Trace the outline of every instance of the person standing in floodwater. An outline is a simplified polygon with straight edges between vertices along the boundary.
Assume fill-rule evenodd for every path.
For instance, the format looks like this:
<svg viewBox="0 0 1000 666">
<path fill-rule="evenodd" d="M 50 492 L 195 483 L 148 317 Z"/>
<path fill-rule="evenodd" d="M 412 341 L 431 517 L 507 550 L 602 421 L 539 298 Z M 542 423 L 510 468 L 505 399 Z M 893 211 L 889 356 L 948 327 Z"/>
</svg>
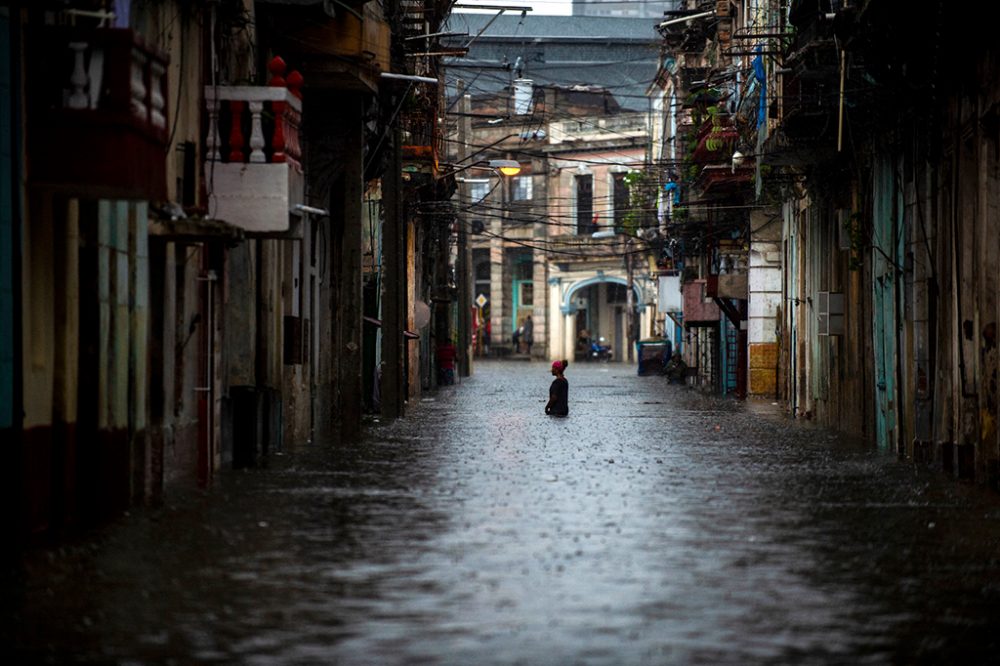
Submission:
<svg viewBox="0 0 1000 666">
<path fill-rule="evenodd" d="M 564 372 L 568 364 L 568 360 L 554 361 L 551 367 L 551 373 L 555 378 L 550 387 L 550 396 L 545 408 L 545 414 L 553 416 L 568 416 L 568 382 L 564 376 Z"/>
</svg>

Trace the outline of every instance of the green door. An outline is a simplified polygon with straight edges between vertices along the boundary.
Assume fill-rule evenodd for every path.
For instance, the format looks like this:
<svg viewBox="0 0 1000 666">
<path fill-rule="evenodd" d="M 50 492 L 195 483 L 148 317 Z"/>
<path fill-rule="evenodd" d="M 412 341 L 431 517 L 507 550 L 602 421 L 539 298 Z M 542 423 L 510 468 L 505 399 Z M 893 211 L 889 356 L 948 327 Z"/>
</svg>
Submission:
<svg viewBox="0 0 1000 666">
<path fill-rule="evenodd" d="M 899 226 L 897 218 L 900 207 L 896 205 L 896 194 L 892 161 L 884 160 L 876 166 L 874 188 L 872 275 L 872 292 L 873 344 L 876 388 L 876 439 L 880 450 L 895 450 L 897 442 L 897 413 L 898 407 L 896 374 L 897 354 L 896 336 L 899 289 L 898 266 L 902 265 L 903 235 L 898 232 Z"/>
</svg>

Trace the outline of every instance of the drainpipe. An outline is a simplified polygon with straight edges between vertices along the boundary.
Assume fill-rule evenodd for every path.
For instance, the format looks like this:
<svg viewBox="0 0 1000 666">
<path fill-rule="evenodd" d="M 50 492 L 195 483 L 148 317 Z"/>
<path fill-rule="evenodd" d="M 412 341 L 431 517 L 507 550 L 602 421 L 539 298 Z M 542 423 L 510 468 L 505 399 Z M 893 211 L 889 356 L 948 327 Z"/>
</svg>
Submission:
<svg viewBox="0 0 1000 666">
<path fill-rule="evenodd" d="M 634 346 L 635 342 L 634 327 L 635 308 L 634 289 L 633 266 L 631 250 L 632 241 L 631 237 L 627 237 L 626 246 L 626 257 L 625 255 L 627 278 L 627 290 L 626 299 L 627 315 L 626 319 L 627 333 L 627 346 L 626 357 L 629 362 L 634 361 Z"/>
<path fill-rule="evenodd" d="M 201 362 L 203 366 L 203 385 L 193 389 L 200 394 L 199 399 L 205 401 L 205 422 L 201 424 L 204 434 L 203 450 L 199 451 L 199 458 L 204 455 L 204 468 L 198 470 L 205 475 L 198 480 L 206 486 L 212 476 L 215 454 L 214 446 L 215 442 L 214 339 L 215 328 L 214 321 L 214 289 L 217 277 L 214 270 L 206 268 L 203 274 L 197 277 L 197 281 L 202 282 L 206 290 L 205 303 L 205 313 L 202 324 L 205 337 Z M 207 247 L 202 245 L 203 262 L 208 263 Z"/>
</svg>

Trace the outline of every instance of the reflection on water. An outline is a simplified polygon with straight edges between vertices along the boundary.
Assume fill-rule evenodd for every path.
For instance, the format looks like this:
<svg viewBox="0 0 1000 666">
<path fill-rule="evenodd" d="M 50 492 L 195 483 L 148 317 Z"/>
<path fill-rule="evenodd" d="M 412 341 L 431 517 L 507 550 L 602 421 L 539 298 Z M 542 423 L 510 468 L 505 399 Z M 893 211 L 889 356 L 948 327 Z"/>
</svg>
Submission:
<svg viewBox="0 0 1000 666">
<path fill-rule="evenodd" d="M 406 421 L 374 426 L 366 443 L 349 447 L 315 446 L 272 459 L 268 468 L 225 474 L 212 491 L 157 512 L 137 512 L 82 543 L 25 555 L 4 638 L 21 659 L 41 662 L 106 661 L 126 663 L 570 663 L 899 662 L 995 658 L 1000 617 L 1000 499 L 882 456 L 861 444 L 672 386 L 616 368 L 571 367 L 571 417 L 552 420 L 541 415 L 548 384 L 547 365 L 480 364 L 476 378 L 423 404 Z"/>
</svg>

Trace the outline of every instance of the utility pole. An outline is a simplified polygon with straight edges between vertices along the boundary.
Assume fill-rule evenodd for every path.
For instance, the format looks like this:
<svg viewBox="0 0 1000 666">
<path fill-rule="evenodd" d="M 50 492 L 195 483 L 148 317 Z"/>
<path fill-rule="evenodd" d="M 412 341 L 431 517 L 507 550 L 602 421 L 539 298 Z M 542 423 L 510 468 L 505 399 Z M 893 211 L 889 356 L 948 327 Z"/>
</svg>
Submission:
<svg viewBox="0 0 1000 666">
<path fill-rule="evenodd" d="M 354 131 L 347 133 L 350 149 L 344 152 L 345 166 L 341 182 L 338 186 L 341 210 L 340 276 L 339 293 L 339 348 L 338 379 L 341 436 L 349 441 L 360 434 L 363 389 L 362 372 L 363 309 L 362 296 L 362 270 L 361 259 L 363 252 L 361 209 L 363 196 L 363 137 L 362 119 L 364 115 L 363 101 L 360 95 L 345 95 L 341 102 L 345 111 L 344 122 L 355 122 Z"/>
<path fill-rule="evenodd" d="M 458 309 L 458 368 L 460 377 L 469 377 L 472 373 L 472 342 L 471 331 L 472 327 L 471 314 L 472 297 L 471 292 L 471 250 L 468 237 L 469 220 L 465 211 L 458 213 L 457 226 L 457 248 L 456 271 Z M 458 126 L 459 163 L 469 156 L 472 132 L 471 127 L 471 97 L 466 93 L 465 84 L 460 80 L 456 88 L 460 97 L 460 120 Z M 464 190 L 465 185 L 459 185 Z"/>
<path fill-rule="evenodd" d="M 634 360 L 635 333 L 634 316 L 635 305 L 634 292 L 633 266 L 631 248 L 632 240 L 630 236 L 626 235 L 625 252 L 625 259 L 627 278 L 627 287 L 626 302 L 627 350 L 626 355 L 629 362 Z"/>
</svg>

